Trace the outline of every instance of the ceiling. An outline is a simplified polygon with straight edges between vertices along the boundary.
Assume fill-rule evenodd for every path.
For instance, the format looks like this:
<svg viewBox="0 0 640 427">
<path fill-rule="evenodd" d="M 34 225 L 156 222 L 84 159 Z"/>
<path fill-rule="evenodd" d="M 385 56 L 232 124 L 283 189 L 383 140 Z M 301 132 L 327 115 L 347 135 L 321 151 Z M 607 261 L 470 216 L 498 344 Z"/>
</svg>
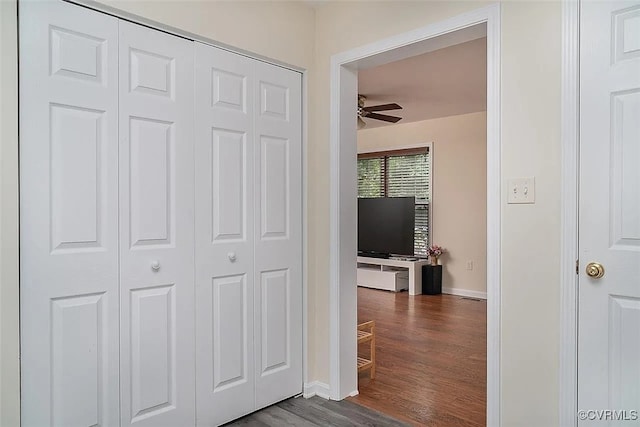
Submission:
<svg viewBox="0 0 640 427">
<path fill-rule="evenodd" d="M 398 124 L 482 111 L 486 111 L 486 80 L 486 37 L 485 37 L 441 49 L 369 69 L 358 71 L 358 92 L 367 97 L 365 106 L 396 102 L 402 106 L 403 110 L 397 110 L 380 113 L 402 117 Z M 366 129 L 394 124 L 365 118 Z"/>
</svg>

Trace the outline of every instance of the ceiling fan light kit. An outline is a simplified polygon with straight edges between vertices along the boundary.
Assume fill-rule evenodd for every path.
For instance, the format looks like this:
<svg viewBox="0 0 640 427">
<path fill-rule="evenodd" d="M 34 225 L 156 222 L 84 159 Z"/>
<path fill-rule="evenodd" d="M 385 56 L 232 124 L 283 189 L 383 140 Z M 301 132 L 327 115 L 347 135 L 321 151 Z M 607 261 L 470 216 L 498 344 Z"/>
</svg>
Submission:
<svg viewBox="0 0 640 427">
<path fill-rule="evenodd" d="M 361 129 L 365 127 L 366 126 L 366 122 L 358 115 L 357 120 L 357 125 L 358 129 Z"/>
<path fill-rule="evenodd" d="M 402 119 L 401 117 L 387 115 L 385 114 L 379 114 L 375 112 L 381 111 L 398 110 L 403 108 L 396 103 L 392 103 L 373 106 L 365 107 L 366 96 L 358 94 L 358 104 L 357 113 L 358 129 L 365 127 L 366 123 L 363 118 L 378 120 L 392 123 L 396 123 Z"/>
</svg>

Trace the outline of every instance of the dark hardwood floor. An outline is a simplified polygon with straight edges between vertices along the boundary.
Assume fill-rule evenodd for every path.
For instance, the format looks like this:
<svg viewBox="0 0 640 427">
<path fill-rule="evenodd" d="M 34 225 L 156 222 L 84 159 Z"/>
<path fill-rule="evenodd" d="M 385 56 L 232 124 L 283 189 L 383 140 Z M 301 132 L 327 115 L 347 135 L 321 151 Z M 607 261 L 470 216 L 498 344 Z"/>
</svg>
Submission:
<svg viewBox="0 0 640 427">
<path fill-rule="evenodd" d="M 407 292 L 395 293 L 358 287 L 358 323 L 370 320 L 376 321 L 376 339 L 377 371 L 375 380 L 370 380 L 367 371 L 359 375 L 359 395 L 348 400 L 415 425 L 446 427 L 466 426 L 473 427 L 485 425 L 486 389 L 486 301 L 469 299 L 450 295 L 423 295 L 410 297 Z M 362 357 L 367 357 L 367 345 L 362 345 L 359 352 Z"/>
<path fill-rule="evenodd" d="M 376 411 L 347 401 L 328 401 L 318 397 L 307 399 L 300 397 L 286 400 L 226 425 L 227 426 L 282 427 L 286 426 L 301 427 L 327 427 L 331 426 L 344 427 L 404 427 L 408 425 L 398 421 Z"/>
</svg>

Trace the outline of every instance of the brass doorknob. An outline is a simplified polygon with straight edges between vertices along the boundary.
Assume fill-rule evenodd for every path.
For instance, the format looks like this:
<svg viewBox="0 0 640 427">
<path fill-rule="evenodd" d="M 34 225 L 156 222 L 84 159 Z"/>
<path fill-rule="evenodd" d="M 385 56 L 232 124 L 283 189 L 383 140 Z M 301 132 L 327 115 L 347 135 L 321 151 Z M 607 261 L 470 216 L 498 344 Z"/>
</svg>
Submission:
<svg viewBox="0 0 640 427">
<path fill-rule="evenodd" d="M 590 277 L 596 279 L 598 279 L 604 276 L 605 271 L 604 267 L 600 263 L 594 262 L 590 262 L 586 267 L 586 274 Z"/>
</svg>

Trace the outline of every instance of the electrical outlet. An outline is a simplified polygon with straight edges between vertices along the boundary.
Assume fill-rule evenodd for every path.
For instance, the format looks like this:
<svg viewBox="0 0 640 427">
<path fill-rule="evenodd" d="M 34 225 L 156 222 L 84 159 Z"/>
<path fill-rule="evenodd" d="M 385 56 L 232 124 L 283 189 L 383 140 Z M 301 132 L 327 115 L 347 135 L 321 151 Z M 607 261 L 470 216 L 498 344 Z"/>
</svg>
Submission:
<svg viewBox="0 0 640 427">
<path fill-rule="evenodd" d="M 473 262 L 472 260 L 468 260 L 467 263 L 467 270 L 473 270 Z"/>
<path fill-rule="evenodd" d="M 530 177 L 528 178 L 513 178 L 508 180 L 508 204 L 531 204 L 535 203 L 535 177 Z"/>
</svg>

